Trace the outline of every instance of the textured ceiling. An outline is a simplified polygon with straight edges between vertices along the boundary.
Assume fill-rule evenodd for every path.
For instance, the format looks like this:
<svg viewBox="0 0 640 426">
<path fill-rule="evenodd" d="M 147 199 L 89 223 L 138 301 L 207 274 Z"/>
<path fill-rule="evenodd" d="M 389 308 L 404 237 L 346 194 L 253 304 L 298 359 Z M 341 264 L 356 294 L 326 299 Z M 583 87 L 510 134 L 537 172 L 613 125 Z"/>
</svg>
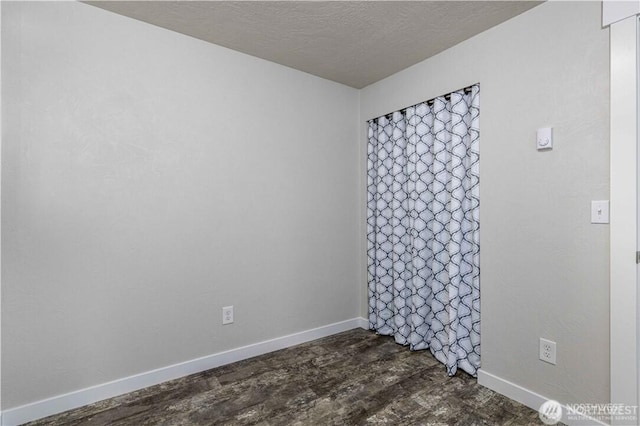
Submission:
<svg viewBox="0 0 640 426">
<path fill-rule="evenodd" d="M 90 1 L 89 4 L 219 45 L 357 88 L 361 88 L 436 54 L 541 3 L 534 1 L 328 1 Z"/>
</svg>

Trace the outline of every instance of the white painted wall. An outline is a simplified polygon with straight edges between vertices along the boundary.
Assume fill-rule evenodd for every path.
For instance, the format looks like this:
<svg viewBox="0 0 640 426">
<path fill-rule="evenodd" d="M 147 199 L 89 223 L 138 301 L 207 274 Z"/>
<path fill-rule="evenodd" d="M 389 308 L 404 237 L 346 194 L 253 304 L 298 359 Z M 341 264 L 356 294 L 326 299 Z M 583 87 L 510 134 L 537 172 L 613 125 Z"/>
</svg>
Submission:
<svg viewBox="0 0 640 426">
<path fill-rule="evenodd" d="M 2 383 L 2 370 L 1 366 L 2 352 L 2 314 L 1 316 L 2 308 L 2 301 L 1 268 L 1 261 L 0 263 L 0 384 Z M 2 99 L 2 25 L 2 2 L 0 2 L 0 99 Z M 2 124 L 2 102 L 0 101 L 0 148 L 1 148 L 3 131 Z M 0 425 L 2 422 L 2 415 L 1 411 L 2 403 L 2 390 L 0 385 Z M 0 258 L 1 256 L 1 237 L 2 231 L 0 226 Z M 0 180 L 1 182 L 1 162 L 0 160 Z M 0 223 L 1 225 L 1 207 L 0 209 Z M 1 184 L 0 186 L 0 201 L 1 199 Z M 0 158 L 1 160 L 1 149 L 0 150 Z"/>
<path fill-rule="evenodd" d="M 3 2 L 2 27 L 2 162 L 2 407 L 6 409 L 182 361 L 358 316 L 362 296 L 359 248 L 358 94 L 357 90 L 75 2 Z M 235 305 L 235 325 L 221 327 L 221 306 Z"/>
<path fill-rule="evenodd" d="M 632 16 L 610 25 L 611 73 L 610 153 L 611 175 L 611 213 L 610 246 L 611 254 L 610 286 L 611 392 L 611 402 L 634 406 L 638 403 L 638 331 L 637 310 L 638 306 L 637 277 L 638 266 L 635 259 L 638 237 L 637 221 L 638 165 L 638 109 L 638 72 L 637 68 L 638 58 L 638 17 Z M 611 424 L 627 425 L 632 422 L 622 419 Z"/>
<path fill-rule="evenodd" d="M 608 226 L 589 225 L 589 200 L 608 198 L 608 31 L 600 28 L 600 3 L 549 2 L 360 92 L 312 76 L 74 2 L 2 4 L 2 159 L 2 405 L 4 409 L 216 352 L 366 314 L 365 279 L 365 120 L 479 81 L 481 85 L 483 370 L 561 402 L 606 402 L 609 397 Z M 558 366 L 536 360 L 539 336 L 558 342 Z M 538 154 L 534 142 L 536 127 L 554 126 L 554 151 Z M 220 327 L 220 306 L 235 304 L 236 324 Z"/>
<path fill-rule="evenodd" d="M 602 0 L 602 26 L 607 26 L 625 19 L 631 16 L 634 16 L 640 13 L 640 1 L 636 0 Z"/>
<path fill-rule="evenodd" d="M 481 205 L 482 367 L 484 371 L 544 396 L 566 403 L 609 401 L 609 257 L 608 225 L 590 225 L 590 199 L 608 199 L 609 175 L 609 69 L 608 30 L 601 28 L 601 6 L 599 2 L 548 2 L 513 19 L 361 91 L 361 122 L 477 82 L 481 83 Z M 538 361 L 538 337 L 544 337 L 557 342 L 557 366 Z M 554 149 L 549 152 L 536 152 L 535 135 L 537 127 L 554 127 Z"/>
</svg>

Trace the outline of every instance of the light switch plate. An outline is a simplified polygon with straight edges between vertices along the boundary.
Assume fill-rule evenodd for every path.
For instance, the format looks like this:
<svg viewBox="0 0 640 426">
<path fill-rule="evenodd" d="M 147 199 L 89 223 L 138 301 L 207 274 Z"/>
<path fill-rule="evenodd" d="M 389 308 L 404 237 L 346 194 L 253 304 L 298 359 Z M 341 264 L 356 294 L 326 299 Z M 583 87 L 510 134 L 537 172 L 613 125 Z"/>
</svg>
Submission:
<svg viewBox="0 0 640 426">
<path fill-rule="evenodd" d="M 591 202 L 591 223 L 598 224 L 609 224 L 609 200 L 595 200 Z"/>
</svg>

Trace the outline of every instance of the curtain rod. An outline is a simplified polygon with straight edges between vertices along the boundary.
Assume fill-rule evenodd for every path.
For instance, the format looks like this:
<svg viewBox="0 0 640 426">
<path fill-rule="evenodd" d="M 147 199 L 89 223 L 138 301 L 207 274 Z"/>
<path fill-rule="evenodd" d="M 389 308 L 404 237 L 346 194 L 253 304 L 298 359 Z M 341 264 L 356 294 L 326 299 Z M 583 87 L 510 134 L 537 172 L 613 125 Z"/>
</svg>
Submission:
<svg viewBox="0 0 640 426">
<path fill-rule="evenodd" d="M 453 92 L 461 91 L 460 90 L 464 91 L 464 93 L 468 94 L 472 92 L 472 86 L 470 86 Z M 454 92 L 443 95 L 446 100 L 450 100 L 451 96 L 451 95 Z M 432 105 L 434 103 L 435 99 L 435 98 L 427 101 L 427 103 Z"/>
<path fill-rule="evenodd" d="M 435 99 L 439 97 L 443 97 L 448 101 L 449 101 L 453 92 L 463 91 L 467 94 L 471 93 L 474 85 L 459 89 L 452 92 L 444 95 L 438 96 L 435 98 L 426 101 L 426 102 L 429 106 L 433 106 Z M 393 112 L 383 115 L 388 119 L 389 119 L 393 116 Z M 406 110 L 406 107 L 405 109 L 395 112 L 399 112 L 404 115 Z"/>
</svg>

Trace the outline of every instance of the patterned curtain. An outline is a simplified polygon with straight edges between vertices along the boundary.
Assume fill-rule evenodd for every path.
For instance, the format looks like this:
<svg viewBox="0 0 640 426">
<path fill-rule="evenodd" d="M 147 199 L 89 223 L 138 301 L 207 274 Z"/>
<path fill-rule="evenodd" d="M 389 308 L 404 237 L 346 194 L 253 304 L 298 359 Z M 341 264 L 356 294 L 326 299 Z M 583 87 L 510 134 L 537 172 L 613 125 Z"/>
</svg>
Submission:
<svg viewBox="0 0 640 426">
<path fill-rule="evenodd" d="M 480 366 L 480 282 L 479 259 L 479 84 L 467 90 L 457 91 L 368 122 L 368 209 L 367 213 L 369 314 L 370 328 L 380 334 L 393 336 L 398 344 L 409 345 L 412 350 L 429 349 L 438 360 L 446 365 L 448 374 L 453 376 L 459 367 L 475 377 Z"/>
</svg>

